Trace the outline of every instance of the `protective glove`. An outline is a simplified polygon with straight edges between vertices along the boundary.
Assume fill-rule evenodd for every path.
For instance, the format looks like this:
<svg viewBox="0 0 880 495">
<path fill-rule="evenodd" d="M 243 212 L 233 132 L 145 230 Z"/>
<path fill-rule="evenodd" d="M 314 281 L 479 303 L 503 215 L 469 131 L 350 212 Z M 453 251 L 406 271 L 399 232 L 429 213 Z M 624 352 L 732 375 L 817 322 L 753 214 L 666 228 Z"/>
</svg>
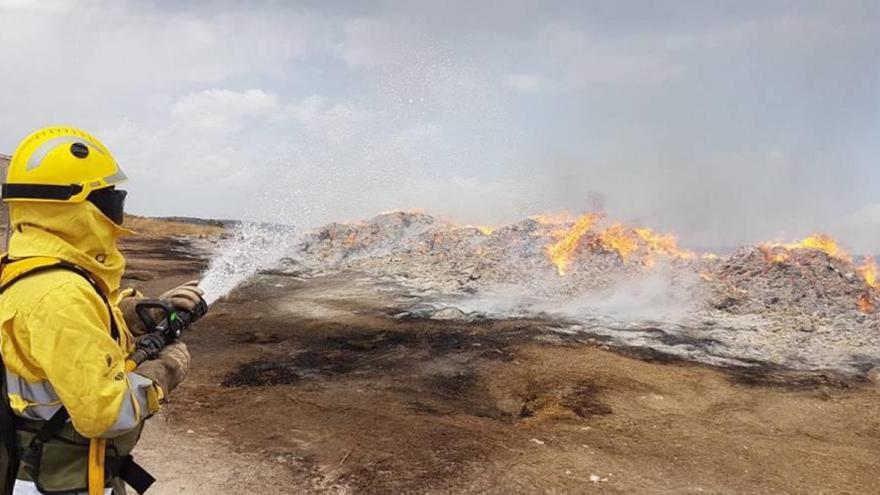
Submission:
<svg viewBox="0 0 880 495">
<path fill-rule="evenodd" d="M 192 312 L 201 301 L 204 294 L 204 291 L 198 287 L 199 280 L 193 280 L 166 292 L 162 294 L 159 298 L 167 301 L 176 309 Z"/>
<path fill-rule="evenodd" d="M 202 298 L 203 292 L 197 285 L 199 281 L 195 280 L 186 283 L 180 286 L 163 293 L 159 298 L 166 300 L 176 309 L 183 310 L 191 312 Z M 119 301 L 118 305 L 122 312 L 127 325 L 130 331 L 135 338 L 146 334 L 148 330 L 135 310 L 138 303 L 146 299 L 141 293 L 132 292 L 130 296 L 124 298 Z M 150 312 L 155 321 L 163 316 L 156 310 Z"/>
<path fill-rule="evenodd" d="M 161 352 L 166 345 L 164 336 L 158 333 L 148 333 L 138 338 L 136 345 L 136 349 L 144 352 L 148 360 L 152 360 L 158 358 Z"/>
<path fill-rule="evenodd" d="M 121 299 L 119 299 L 117 304 L 123 315 L 126 325 L 131 333 L 135 338 L 139 337 L 147 333 L 147 330 L 140 318 L 137 314 L 135 310 L 137 303 L 145 299 L 142 294 L 132 289 L 126 289 L 126 291 Z"/>
<path fill-rule="evenodd" d="M 135 373 L 148 378 L 161 387 L 166 396 L 173 390 L 186 378 L 189 369 L 190 355 L 184 342 L 177 341 L 164 347 L 156 359 L 146 361 L 136 368 Z"/>
</svg>

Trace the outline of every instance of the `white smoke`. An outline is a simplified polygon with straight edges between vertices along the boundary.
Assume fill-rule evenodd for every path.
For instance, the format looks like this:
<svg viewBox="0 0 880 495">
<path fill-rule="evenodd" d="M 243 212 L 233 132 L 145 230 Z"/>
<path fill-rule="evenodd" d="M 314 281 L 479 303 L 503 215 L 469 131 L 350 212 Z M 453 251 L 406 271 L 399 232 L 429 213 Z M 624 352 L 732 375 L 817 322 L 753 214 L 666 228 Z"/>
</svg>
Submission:
<svg viewBox="0 0 880 495">
<path fill-rule="evenodd" d="M 468 313 L 475 312 L 493 315 L 510 315 L 527 316 L 539 314 L 546 314 L 578 321 L 585 321 L 597 319 L 610 320 L 624 323 L 645 322 L 679 322 L 685 320 L 701 307 L 702 301 L 696 296 L 699 281 L 696 274 L 686 273 L 667 265 L 658 267 L 637 277 L 622 277 L 606 289 L 586 291 L 570 296 L 542 296 L 537 294 L 553 294 L 548 288 L 549 281 L 545 281 L 542 288 L 519 286 L 506 286 L 485 290 L 478 295 L 462 301 L 455 301 L 455 306 Z"/>
</svg>

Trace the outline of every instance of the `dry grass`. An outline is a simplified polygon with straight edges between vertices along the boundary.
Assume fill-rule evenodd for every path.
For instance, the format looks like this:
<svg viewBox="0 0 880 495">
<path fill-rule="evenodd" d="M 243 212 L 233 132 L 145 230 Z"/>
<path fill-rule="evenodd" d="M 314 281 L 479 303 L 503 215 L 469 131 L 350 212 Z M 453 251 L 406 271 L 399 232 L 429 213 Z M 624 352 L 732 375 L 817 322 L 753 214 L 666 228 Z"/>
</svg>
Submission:
<svg viewBox="0 0 880 495">
<path fill-rule="evenodd" d="M 182 236 L 200 238 L 211 238 L 218 237 L 224 233 L 225 229 L 219 226 L 213 225 L 189 223 L 164 220 L 132 215 L 126 215 L 124 223 L 125 227 L 136 231 L 139 236 L 144 237 L 157 237 Z"/>
</svg>

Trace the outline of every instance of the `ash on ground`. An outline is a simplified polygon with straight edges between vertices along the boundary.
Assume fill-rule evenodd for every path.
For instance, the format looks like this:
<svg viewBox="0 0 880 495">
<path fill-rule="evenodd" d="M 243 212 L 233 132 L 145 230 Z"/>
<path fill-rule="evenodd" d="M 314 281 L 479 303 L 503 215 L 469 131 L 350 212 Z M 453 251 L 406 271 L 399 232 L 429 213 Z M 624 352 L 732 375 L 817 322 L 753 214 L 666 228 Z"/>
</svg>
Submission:
<svg viewBox="0 0 880 495">
<path fill-rule="evenodd" d="M 826 370 L 860 375 L 880 363 L 880 290 L 871 274 L 834 250 L 813 247 L 815 243 L 743 247 L 728 257 L 695 254 L 677 247 L 671 237 L 607 222 L 601 215 L 575 221 L 532 218 L 500 228 L 457 226 L 422 213 L 394 212 L 361 222 L 330 224 L 305 234 L 278 271 L 308 278 L 344 272 L 362 273 L 358 283 L 402 292 L 410 302 L 394 316 L 399 319 L 426 318 L 463 321 L 539 317 L 553 322 L 548 331 L 586 334 L 618 346 L 640 348 L 719 366 L 770 366 L 800 370 Z"/>
</svg>

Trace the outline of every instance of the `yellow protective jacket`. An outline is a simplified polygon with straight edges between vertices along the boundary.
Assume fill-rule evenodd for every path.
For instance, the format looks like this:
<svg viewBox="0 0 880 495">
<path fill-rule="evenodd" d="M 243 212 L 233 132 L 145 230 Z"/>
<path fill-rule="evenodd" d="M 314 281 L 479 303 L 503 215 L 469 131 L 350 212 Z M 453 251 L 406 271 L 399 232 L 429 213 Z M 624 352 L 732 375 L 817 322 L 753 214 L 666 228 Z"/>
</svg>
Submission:
<svg viewBox="0 0 880 495">
<path fill-rule="evenodd" d="M 87 279 L 70 271 L 52 270 L 25 277 L 8 288 L 0 297 L 0 349 L 4 362 L 9 403 L 17 415 L 30 420 L 48 420 L 63 405 L 69 413 L 75 431 L 88 438 L 113 438 L 139 427 L 143 420 L 158 409 L 162 390 L 150 380 L 133 372 L 125 372 L 125 359 L 135 345 L 117 303 L 120 283 L 126 262 L 117 248 L 117 239 L 128 231 L 114 224 L 89 202 L 76 204 L 32 203 L 10 203 L 9 263 L 1 268 L 0 283 L 12 279 L 27 263 L 20 260 L 36 257 L 50 257 L 65 261 L 84 269 L 108 299 L 119 334 L 118 340 L 111 337 L 111 318 L 108 306 Z"/>
</svg>

